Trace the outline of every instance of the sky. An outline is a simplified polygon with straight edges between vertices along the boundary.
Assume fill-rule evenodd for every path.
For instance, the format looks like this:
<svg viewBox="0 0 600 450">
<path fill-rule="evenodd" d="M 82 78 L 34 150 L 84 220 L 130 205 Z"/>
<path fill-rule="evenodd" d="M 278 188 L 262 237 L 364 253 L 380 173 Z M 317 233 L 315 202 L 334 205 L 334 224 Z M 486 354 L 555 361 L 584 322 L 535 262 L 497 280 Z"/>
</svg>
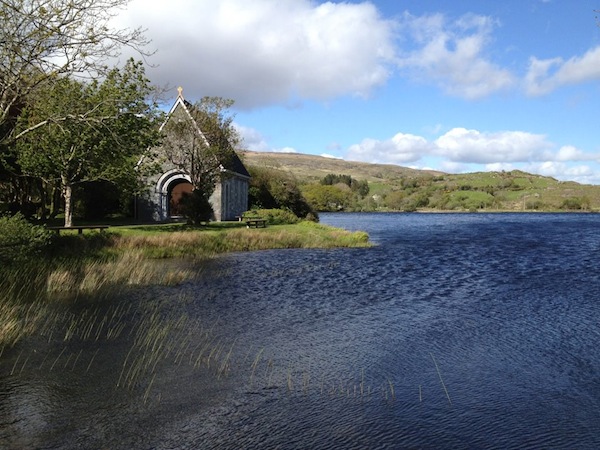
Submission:
<svg viewBox="0 0 600 450">
<path fill-rule="evenodd" d="M 207 95 L 234 99 L 235 123 L 243 139 L 244 147 L 252 151 L 306 153 L 354 161 L 391 164 L 454 173 L 519 170 L 587 184 L 600 184 L 600 11 L 600 0 L 373 0 L 369 1 L 265 0 L 134 0 L 114 19 L 117 27 L 144 28 L 154 54 L 148 58 L 147 74 L 152 82 L 167 89 L 173 103 L 180 85 L 187 100 L 194 102 Z"/>
</svg>

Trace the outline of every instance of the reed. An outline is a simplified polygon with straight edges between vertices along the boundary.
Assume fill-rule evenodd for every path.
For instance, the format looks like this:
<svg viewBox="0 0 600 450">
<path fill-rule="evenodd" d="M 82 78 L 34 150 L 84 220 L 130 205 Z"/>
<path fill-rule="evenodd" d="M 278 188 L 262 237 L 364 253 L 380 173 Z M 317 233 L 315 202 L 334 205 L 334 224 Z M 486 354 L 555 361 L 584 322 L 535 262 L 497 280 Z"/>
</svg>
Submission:
<svg viewBox="0 0 600 450">
<path fill-rule="evenodd" d="M 390 379 L 388 377 L 388 383 L 390 392 L 390 396 L 392 400 L 395 400 L 395 392 L 394 385 Z"/>
<path fill-rule="evenodd" d="M 85 296 L 106 297 L 125 286 L 141 286 L 154 284 L 163 285 L 173 285 L 192 277 L 192 270 L 175 267 L 166 267 L 143 256 L 141 252 L 130 251 L 121 253 L 117 258 L 87 262 L 77 261 L 64 264 L 49 273 L 46 285 L 46 291 L 52 295 L 71 297 Z"/>
<path fill-rule="evenodd" d="M 45 265 L 34 262 L 12 269 L 0 268 L 0 348 L 12 347 L 21 339 L 32 334 L 47 335 L 50 341 L 57 322 L 52 320 L 56 316 L 51 312 L 56 302 L 75 301 L 85 299 L 95 301 L 108 298 L 128 287 L 153 285 L 157 284 L 172 285 L 189 279 L 196 275 L 198 270 L 169 265 L 145 258 L 140 252 L 125 252 L 117 257 L 91 261 L 83 260 L 73 260 L 56 262 Z M 126 325 L 115 321 L 117 312 L 98 323 L 88 311 L 72 317 L 69 326 L 64 330 L 63 340 L 67 341 L 76 338 L 93 336 L 97 340 L 107 333 L 113 338 L 120 336 Z"/>
<path fill-rule="evenodd" d="M 252 387 L 252 385 L 257 367 L 261 359 L 262 355 L 264 351 L 264 348 L 261 348 L 259 352 L 257 354 L 251 366 L 250 384 Z"/>
<path fill-rule="evenodd" d="M 447 398 L 450 405 L 451 406 L 452 406 L 452 402 L 445 384 L 443 380 L 442 376 L 436 361 L 432 352 L 430 355 L 433 361 L 440 380 L 442 386 Z"/>
<path fill-rule="evenodd" d="M 0 268 L 0 348 L 12 346 L 22 338 L 33 333 L 50 321 L 42 319 L 45 313 L 43 305 L 32 308 L 27 321 L 23 320 L 23 303 L 29 304 L 38 303 L 42 305 L 49 300 L 71 300 L 97 298 L 106 298 L 128 286 L 142 286 L 154 284 L 175 285 L 195 276 L 195 270 L 170 265 L 165 269 L 164 263 L 157 262 L 155 258 L 208 258 L 218 253 L 283 248 L 308 248 L 363 247 L 370 246 L 367 233 L 349 232 L 310 222 L 302 222 L 298 224 L 271 226 L 265 229 L 245 229 L 234 223 L 223 226 L 212 225 L 201 229 L 189 229 L 179 226 L 144 228 L 129 227 L 115 228 L 114 232 L 79 236 L 73 235 L 60 236 L 54 249 L 54 258 L 20 262 L 19 267 Z M 109 322 L 99 328 L 89 327 L 86 333 L 100 339 L 105 327 L 110 330 L 111 337 L 116 338 L 124 328 Z M 73 338 L 71 329 L 66 338 Z"/>
</svg>

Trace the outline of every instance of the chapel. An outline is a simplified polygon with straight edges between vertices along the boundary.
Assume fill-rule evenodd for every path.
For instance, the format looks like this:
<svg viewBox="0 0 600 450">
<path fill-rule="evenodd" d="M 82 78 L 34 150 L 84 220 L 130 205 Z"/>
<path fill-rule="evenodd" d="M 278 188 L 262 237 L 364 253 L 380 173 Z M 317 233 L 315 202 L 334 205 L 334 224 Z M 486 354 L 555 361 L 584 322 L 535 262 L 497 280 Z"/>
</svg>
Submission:
<svg viewBox="0 0 600 450">
<path fill-rule="evenodd" d="M 174 158 L 172 151 L 164 145 L 153 149 L 149 152 L 151 156 L 146 157 L 137 165 L 146 164 L 157 164 L 160 168 L 157 173 L 144 178 L 143 182 L 146 187 L 145 191 L 137 197 L 135 207 L 138 220 L 146 222 L 166 222 L 181 219 L 180 202 L 183 196 L 193 190 L 191 175 L 193 160 L 189 161 L 185 158 Z M 226 161 L 219 161 L 219 169 L 220 175 L 210 199 L 214 214 L 213 221 L 228 221 L 235 220 L 248 209 L 248 191 L 250 175 L 237 153 L 232 149 Z M 193 111 L 194 105 L 184 99 L 181 87 L 177 98 L 170 110 L 165 121 L 161 126 L 161 131 L 169 133 L 168 121 L 190 122 L 194 125 L 189 128 L 190 140 L 202 139 L 207 142 L 199 123 L 194 118 Z"/>
</svg>

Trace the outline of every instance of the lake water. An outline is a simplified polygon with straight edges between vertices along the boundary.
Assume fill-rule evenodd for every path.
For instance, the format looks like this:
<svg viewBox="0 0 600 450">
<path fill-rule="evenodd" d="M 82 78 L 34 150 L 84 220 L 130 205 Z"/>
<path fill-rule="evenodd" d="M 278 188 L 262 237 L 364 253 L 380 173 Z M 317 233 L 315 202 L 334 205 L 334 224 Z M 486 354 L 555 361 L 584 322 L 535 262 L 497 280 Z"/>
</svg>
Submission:
<svg viewBox="0 0 600 450">
<path fill-rule="evenodd" d="M 226 255 L 198 267 L 198 278 L 176 287 L 158 287 L 129 291 L 104 302 L 57 306 L 51 318 L 53 326 L 14 348 L 5 350 L 0 358 L 0 448 L 289 449 L 392 449 L 415 448 L 468 449 L 600 449 L 600 214 L 322 214 L 322 222 L 349 229 L 369 231 L 374 249 L 282 250 Z"/>
</svg>

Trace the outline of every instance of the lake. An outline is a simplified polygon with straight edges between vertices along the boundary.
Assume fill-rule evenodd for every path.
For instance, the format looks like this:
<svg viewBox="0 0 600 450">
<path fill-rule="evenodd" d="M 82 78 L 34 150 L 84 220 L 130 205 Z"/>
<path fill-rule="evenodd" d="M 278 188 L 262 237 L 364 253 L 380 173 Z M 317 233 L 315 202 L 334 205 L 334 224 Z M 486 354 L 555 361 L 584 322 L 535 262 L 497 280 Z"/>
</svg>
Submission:
<svg viewBox="0 0 600 450">
<path fill-rule="evenodd" d="M 131 289 L 104 301 L 57 305 L 39 334 L 4 352 L 0 358 L 0 448 L 223 449 L 386 449 L 421 448 L 466 449 L 600 449 L 600 214 L 322 214 L 321 223 L 368 232 L 376 246 L 368 249 L 280 250 L 224 255 L 195 267 L 198 276 L 178 286 Z"/>
</svg>

